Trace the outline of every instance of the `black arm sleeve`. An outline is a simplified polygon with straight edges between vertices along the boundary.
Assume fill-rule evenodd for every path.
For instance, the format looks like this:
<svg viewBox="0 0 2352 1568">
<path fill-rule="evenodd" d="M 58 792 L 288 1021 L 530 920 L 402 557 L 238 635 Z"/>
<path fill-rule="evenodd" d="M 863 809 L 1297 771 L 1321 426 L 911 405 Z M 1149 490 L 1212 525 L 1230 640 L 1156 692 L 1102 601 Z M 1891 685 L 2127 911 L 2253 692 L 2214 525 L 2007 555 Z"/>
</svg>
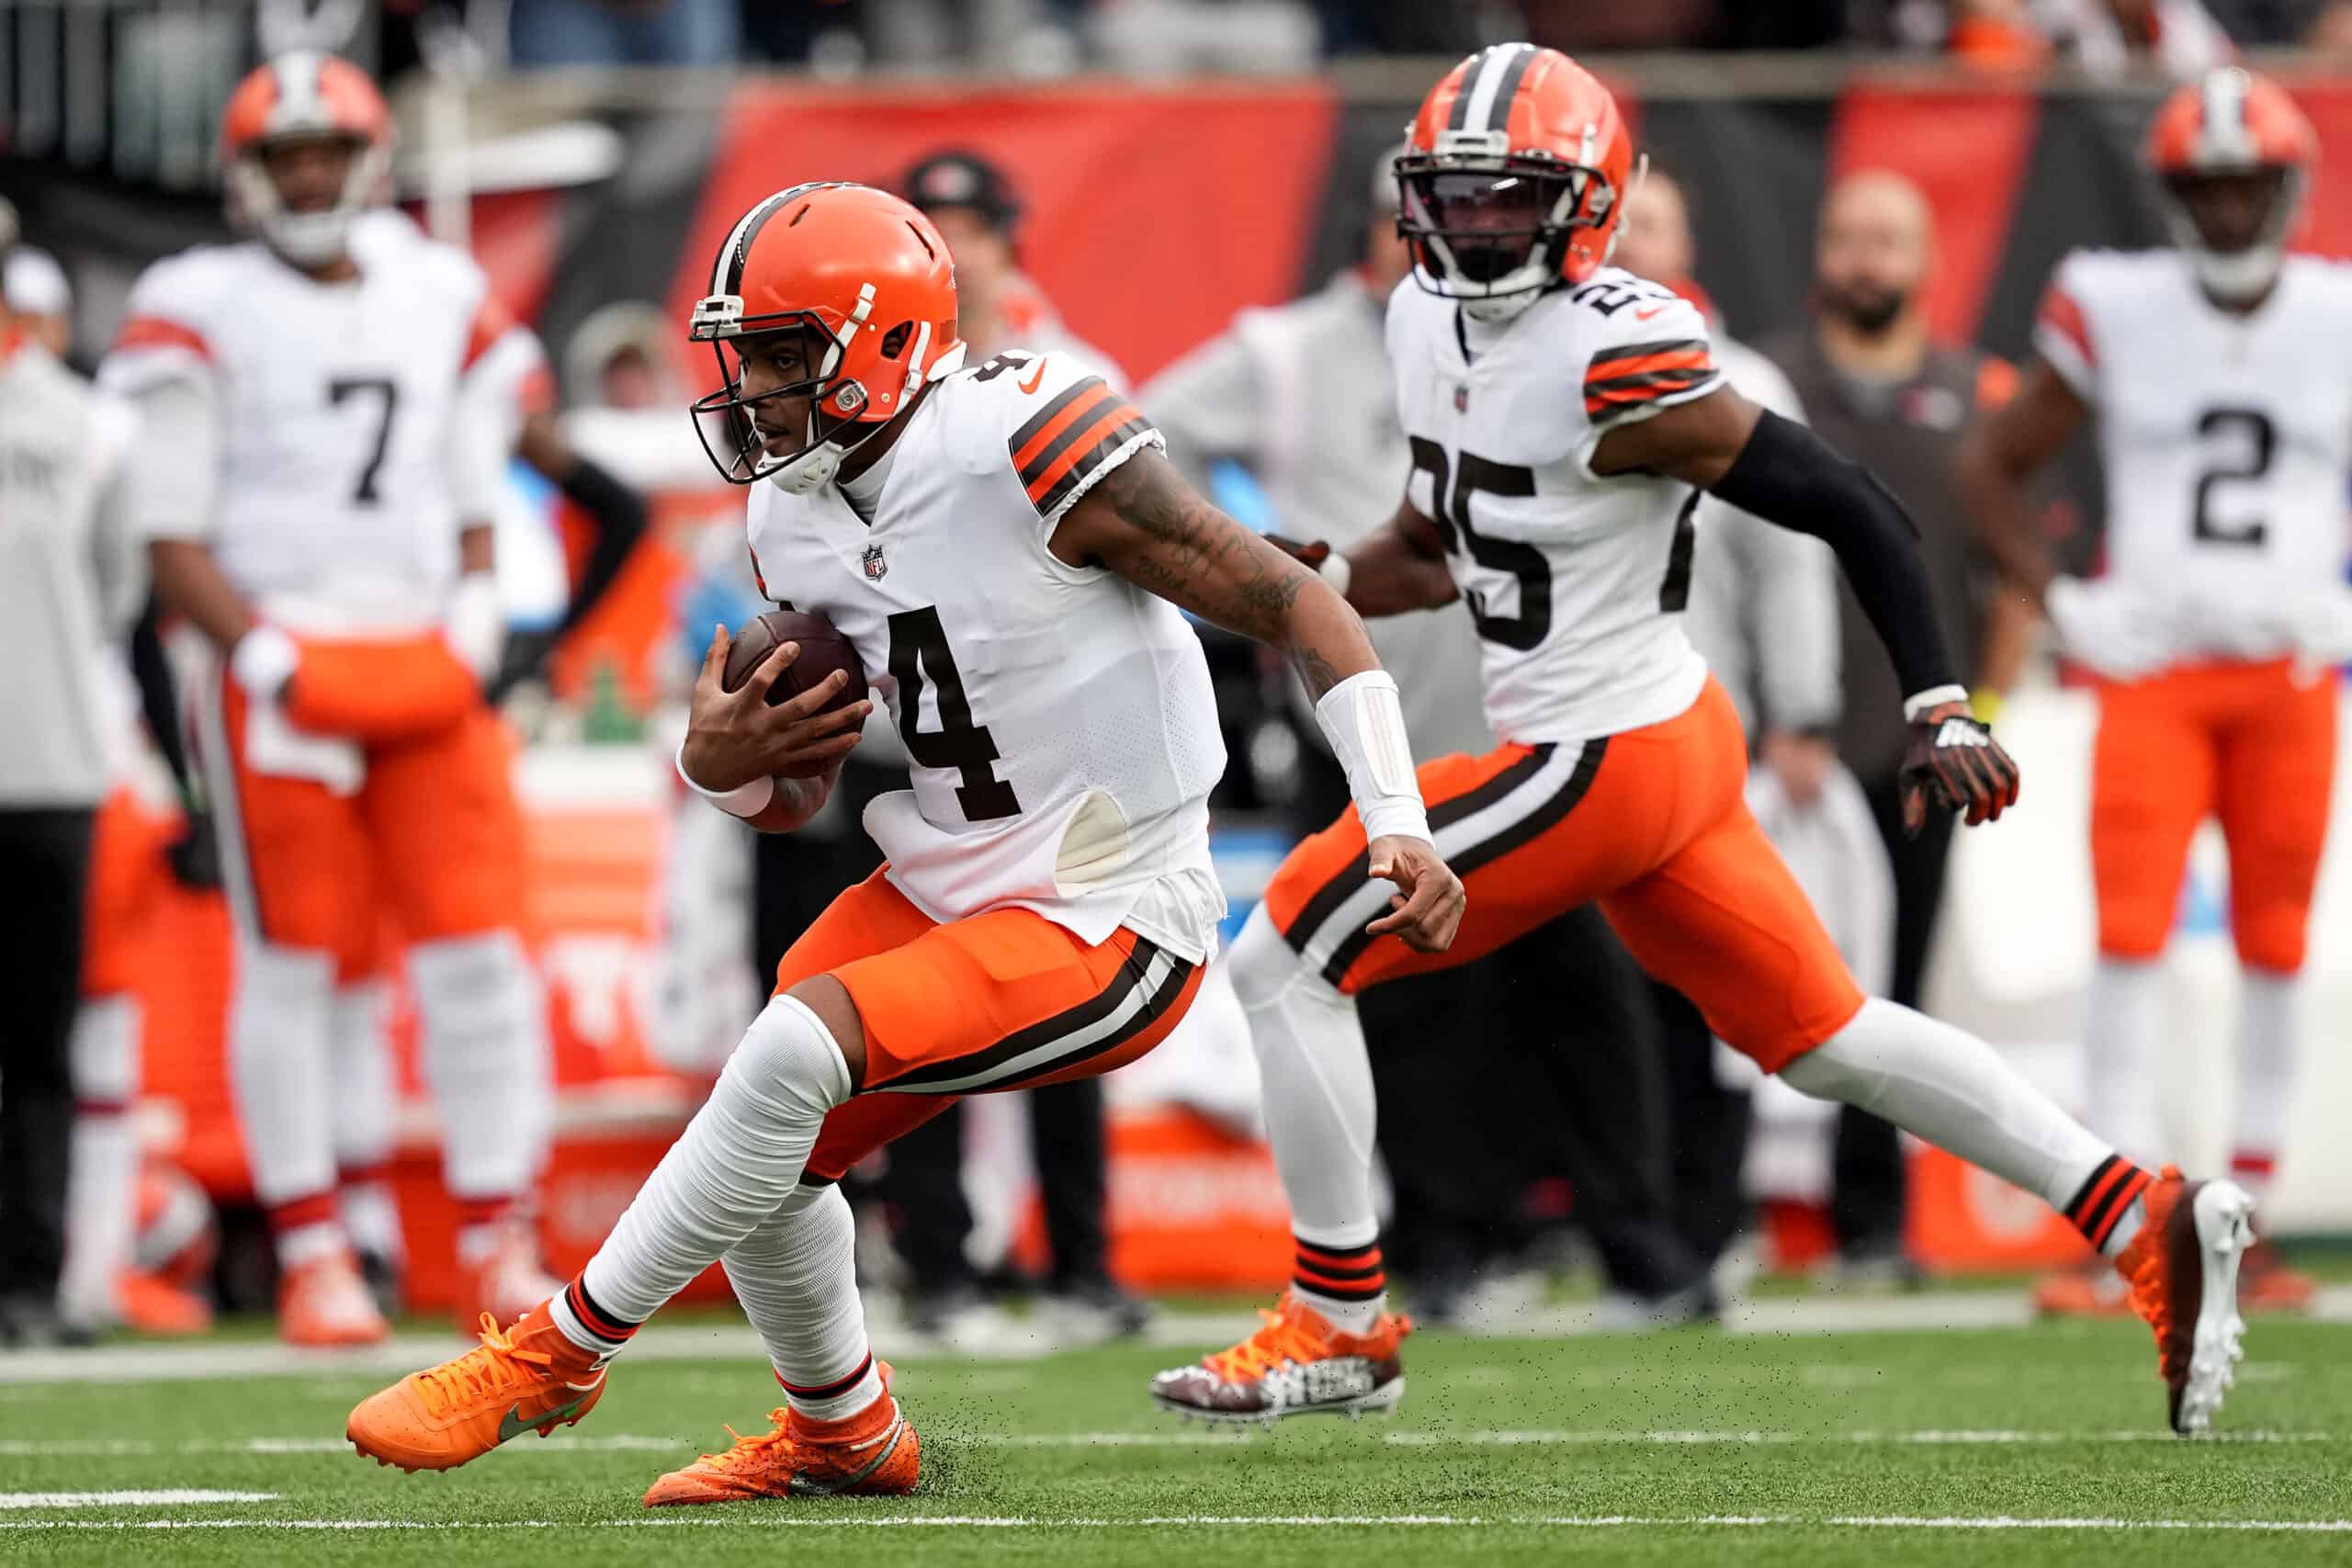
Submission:
<svg viewBox="0 0 2352 1568">
<path fill-rule="evenodd" d="M 554 634 L 559 637 L 570 631 L 591 611 L 611 587 L 647 525 L 649 512 L 642 495 L 586 457 L 576 457 L 559 485 L 562 493 L 596 521 L 595 538 L 583 565 L 580 581 Z"/>
<path fill-rule="evenodd" d="M 1874 629 L 1890 655 L 1906 696 L 1959 682 L 1937 615 L 1917 526 L 1894 495 L 1865 468 L 1844 457 L 1806 427 L 1766 410 L 1735 463 L 1711 491 L 1719 498 L 1770 523 L 1820 538 L 1831 546 Z"/>
<path fill-rule="evenodd" d="M 158 601 L 151 595 L 130 637 L 130 663 L 140 694 L 142 714 L 153 742 L 168 766 L 184 805 L 196 799 L 182 728 L 174 679 L 160 638 Z"/>
</svg>

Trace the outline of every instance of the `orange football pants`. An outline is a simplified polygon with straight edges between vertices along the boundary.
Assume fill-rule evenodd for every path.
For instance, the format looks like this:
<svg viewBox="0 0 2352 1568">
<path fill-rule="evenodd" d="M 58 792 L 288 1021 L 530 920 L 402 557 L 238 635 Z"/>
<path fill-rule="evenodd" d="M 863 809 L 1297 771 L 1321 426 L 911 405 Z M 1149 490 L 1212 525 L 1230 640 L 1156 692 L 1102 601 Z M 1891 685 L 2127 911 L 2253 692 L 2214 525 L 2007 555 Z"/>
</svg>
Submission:
<svg viewBox="0 0 2352 1568">
<path fill-rule="evenodd" d="M 2218 816 L 2229 850 L 2232 928 L 2244 963 L 2286 975 L 2300 970 L 2305 955 L 2308 912 L 2324 841 L 2336 750 L 2337 691 L 2333 670 L 2299 673 L 2291 660 L 2185 665 L 2140 681 L 2102 683 L 2100 719 L 2093 758 L 2091 841 L 2102 953 L 2143 961 L 2162 953 L 2174 923 L 2189 845 L 2198 825 Z"/>
<path fill-rule="evenodd" d="M 226 753 L 206 757 L 232 908 L 247 931 L 276 946 L 334 953 L 342 977 L 370 974 L 379 965 L 381 915 L 388 906 L 406 941 L 423 942 L 522 927 L 525 915 L 524 825 L 511 779 L 512 742 L 496 716 L 481 698 L 438 727 L 402 739 L 364 744 L 365 777 L 356 793 L 340 795 L 318 780 L 256 771 L 248 753 L 249 698 L 224 671 L 213 694 L 212 726 L 199 729 L 199 750 Z"/>
<path fill-rule="evenodd" d="M 129 786 L 117 786 L 96 814 L 89 879 L 85 898 L 85 926 L 81 995 L 90 999 L 136 991 L 141 979 L 141 945 L 161 892 L 160 880 L 166 876 L 164 837 Z"/>
<path fill-rule="evenodd" d="M 1694 705 L 1673 719 L 1577 745 L 1505 745 L 1481 757 L 1453 755 L 1424 763 L 1418 773 L 1437 847 L 1465 885 L 1468 907 L 1453 946 L 1443 954 L 1419 953 L 1393 936 L 1365 937 L 1364 923 L 1386 911 L 1391 885 L 1369 880 L 1366 836 L 1354 808 L 1294 850 L 1264 894 L 1269 916 L 1292 946 L 1343 992 L 1471 962 L 1594 899 L 1643 968 L 1696 1003 L 1715 1034 L 1773 1071 L 1831 1036 L 1857 1013 L 1864 998 L 1812 907 L 1745 804 L 1746 741 L 1730 699 L 1712 678 Z"/>
<path fill-rule="evenodd" d="M 965 1094 L 1035 1087 L 1109 1072 L 1144 1055 L 1170 1032 L 1197 994 L 1202 970 L 1127 928 L 1093 945 L 1031 910 L 1003 908 L 946 923 L 933 921 L 887 879 L 887 867 L 841 894 L 786 952 L 778 967 L 776 994 L 819 974 L 830 974 L 848 989 L 865 1029 L 867 1068 L 855 1096 L 829 1115 L 806 1167 L 805 1183 L 836 1180 L 861 1158 L 935 1115 Z"/>
</svg>

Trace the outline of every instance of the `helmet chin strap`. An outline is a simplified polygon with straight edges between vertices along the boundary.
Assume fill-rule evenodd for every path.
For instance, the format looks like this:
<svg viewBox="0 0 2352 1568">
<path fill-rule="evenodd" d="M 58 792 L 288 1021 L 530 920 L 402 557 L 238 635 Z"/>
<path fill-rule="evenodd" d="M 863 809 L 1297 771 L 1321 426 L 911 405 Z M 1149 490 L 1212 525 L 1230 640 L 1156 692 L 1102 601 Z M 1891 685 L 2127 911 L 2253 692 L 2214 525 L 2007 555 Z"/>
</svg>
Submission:
<svg viewBox="0 0 2352 1568">
<path fill-rule="evenodd" d="M 1472 320 L 1489 324 L 1510 321 L 1525 311 L 1545 291 L 1531 288 L 1503 295 L 1461 299 L 1459 303 L 1464 314 Z"/>
</svg>

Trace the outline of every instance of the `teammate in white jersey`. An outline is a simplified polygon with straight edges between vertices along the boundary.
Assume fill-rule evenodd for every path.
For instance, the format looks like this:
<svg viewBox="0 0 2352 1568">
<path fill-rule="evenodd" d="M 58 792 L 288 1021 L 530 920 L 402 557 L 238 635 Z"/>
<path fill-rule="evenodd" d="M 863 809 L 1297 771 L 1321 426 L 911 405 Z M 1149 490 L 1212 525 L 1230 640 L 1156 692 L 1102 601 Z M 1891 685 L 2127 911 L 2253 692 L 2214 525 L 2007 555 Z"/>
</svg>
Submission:
<svg viewBox="0 0 2352 1568">
<path fill-rule="evenodd" d="M 2169 249 L 2070 254 L 2051 280 L 2035 333 L 2040 357 L 2015 402 L 1978 428 L 1962 466 L 1972 504 L 2007 573 L 2043 602 L 2064 651 L 2099 676 L 2100 724 L 2093 760 L 2091 850 L 2098 902 L 2098 961 L 2086 1014 L 2091 1123 L 2134 1155 L 2160 1141 L 2154 1050 L 2165 1024 L 2161 968 L 2192 835 L 2207 817 L 2219 817 L 2230 852 L 2230 914 L 2242 969 L 2232 1177 L 2260 1198 L 2269 1182 L 2292 1091 L 2308 911 L 2322 854 L 2336 752 L 2337 664 L 2352 653 L 2352 594 L 2346 594 L 2346 493 L 2352 460 L 2352 266 L 2284 253 L 2316 154 L 2315 132 L 2281 87 L 2231 66 L 2178 90 L 2159 111 L 2145 151 L 2177 243 Z M 2093 582 L 2054 575 L 2024 489 L 2095 412 L 2107 489 L 2106 572 Z M 2302 1306 L 2312 1287 L 2258 1246 L 2247 1259 L 2246 1302 L 2264 1306 Z M 2105 1280 L 2089 1275 L 2047 1280 L 2039 1299 L 2052 1311 L 2121 1310 Z"/>
<path fill-rule="evenodd" d="M 747 1032 L 707 1101 L 587 1266 L 564 1292 L 455 1361 L 401 1381 L 355 1409 L 346 1431 L 361 1451 L 406 1469 L 457 1467 L 520 1432 L 577 1421 L 603 1394 L 605 1364 L 651 1313 L 720 1258 L 787 1394 L 770 1428 L 654 1483 L 648 1506 L 825 1492 L 900 1493 L 916 1484 L 919 1448 L 867 1346 L 854 1280 L 851 1213 L 834 1181 L 853 1162 L 967 1094 L 1109 1071 L 1164 1037 L 1193 1000 L 1224 904 L 1208 859 L 1206 797 L 1224 763 L 1204 659 L 1178 606 L 1283 649 L 1302 671 L 1373 833 L 1371 871 L 1393 883 L 1394 908 L 1364 921 L 1420 949 L 1442 949 L 1461 917 L 1461 886 L 1432 852 L 1395 693 L 1354 615 L 1326 583 L 1200 500 L 1175 473 L 1151 424 L 1099 377 L 1060 353 L 1007 353 L 964 369 L 953 267 L 938 231 L 899 198 L 857 185 L 818 184 L 781 191 L 748 211 L 726 238 L 692 329 L 718 355 L 726 384 L 696 407 L 725 432 L 712 450 L 726 478 L 751 484 L 750 541 L 764 593 L 830 620 L 854 646 L 912 758 L 913 789 L 877 799 L 865 818 L 889 864 L 838 898 L 784 957 L 775 998 Z M 799 650 L 786 642 L 734 693 L 722 691 L 723 629 L 702 670 L 678 766 L 688 784 L 764 831 L 796 829 L 821 806 L 870 705 L 821 713 L 844 674 L 770 708 L 763 696 Z"/>
<path fill-rule="evenodd" d="M 1484 757 L 1442 757 L 1419 772 L 1437 846 L 1464 878 L 1470 904 L 1456 940 L 1443 954 L 1420 954 L 1361 931 L 1384 897 L 1367 879 L 1364 828 L 1351 813 L 1292 853 L 1236 942 L 1231 962 L 1261 1061 L 1270 1130 L 1299 1242 L 1293 1285 L 1261 1333 L 1153 1383 L 1163 1406 L 1222 1420 L 1391 1406 L 1401 1394 L 1403 1320 L 1386 1312 L 1370 1171 L 1375 1107 L 1352 995 L 1366 986 L 1479 956 L 1567 908 L 1597 899 L 1637 961 L 1696 1003 L 1715 1033 L 1802 1090 L 1858 1104 L 2048 1199 L 2118 1263 L 2158 1335 L 2176 1428 L 2199 1428 L 2221 1401 L 2238 1333 L 2231 1288 L 2249 1200 L 2226 1181 L 2193 1186 L 2126 1162 L 2027 1086 L 1981 1041 L 1862 992 L 1742 798 L 1747 750 L 1732 704 L 1684 637 L 1679 623 L 1706 497 L 1831 544 L 1902 676 L 1914 732 L 1903 773 L 1910 821 L 1943 808 L 1990 820 L 2017 797 L 2017 768 L 1969 710 L 1939 632 L 1911 521 L 1870 474 L 1724 384 L 1692 305 L 1606 264 L 1634 164 L 1630 136 L 1608 91 L 1562 53 L 1513 43 L 1466 59 L 1424 101 L 1397 168 L 1417 272 L 1393 296 L 1388 328 L 1400 411 L 1418 469 L 1391 523 L 1326 568 L 1364 614 L 1394 613 L 1464 598 L 1484 641 L 1487 718 L 1505 743 Z"/>
<path fill-rule="evenodd" d="M 244 79 L 228 102 L 221 140 L 233 216 L 252 237 L 161 261 L 139 280 L 103 378 L 140 400 L 150 430 L 140 512 L 161 598 L 204 636 L 216 668 L 196 686 L 197 726 L 239 941 L 237 988 L 229 1027 L 232 1080 L 255 1184 L 277 1236 L 281 1333 L 299 1344 L 379 1339 L 388 1329 L 360 1283 L 335 1207 L 337 1104 L 366 1090 L 336 1061 L 342 1007 L 336 978 L 367 975 L 383 897 L 408 940 L 426 1076 L 440 1102 L 447 1182 L 462 1207 L 458 1248 L 471 1309 L 518 1312 L 547 1288 L 519 1209 L 541 1154 L 547 1065 L 537 990 L 520 943 L 521 836 L 504 734 L 482 696 L 503 632 L 491 571 L 491 518 L 511 424 L 512 361 L 537 351 L 491 296 L 480 267 L 378 206 L 389 169 L 390 118 L 372 82 L 346 61 L 308 52 L 275 59 Z"/>
</svg>

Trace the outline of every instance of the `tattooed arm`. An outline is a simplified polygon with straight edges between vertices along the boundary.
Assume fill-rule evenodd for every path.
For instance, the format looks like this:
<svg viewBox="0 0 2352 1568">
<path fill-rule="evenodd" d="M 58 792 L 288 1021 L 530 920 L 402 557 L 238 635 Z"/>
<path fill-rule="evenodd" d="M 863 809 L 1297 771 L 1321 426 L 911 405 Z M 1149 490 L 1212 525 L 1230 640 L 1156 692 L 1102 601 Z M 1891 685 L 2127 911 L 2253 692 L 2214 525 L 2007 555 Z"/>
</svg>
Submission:
<svg viewBox="0 0 2352 1568">
<path fill-rule="evenodd" d="M 1136 453 L 1070 508 L 1057 526 L 1050 545 L 1056 556 L 1071 566 L 1101 566 L 1220 626 L 1278 649 L 1292 660 L 1316 699 L 1350 676 L 1379 666 L 1358 616 L 1329 583 L 1268 541 L 1244 528 L 1200 496 L 1160 453 L 1148 449 Z"/>
</svg>

